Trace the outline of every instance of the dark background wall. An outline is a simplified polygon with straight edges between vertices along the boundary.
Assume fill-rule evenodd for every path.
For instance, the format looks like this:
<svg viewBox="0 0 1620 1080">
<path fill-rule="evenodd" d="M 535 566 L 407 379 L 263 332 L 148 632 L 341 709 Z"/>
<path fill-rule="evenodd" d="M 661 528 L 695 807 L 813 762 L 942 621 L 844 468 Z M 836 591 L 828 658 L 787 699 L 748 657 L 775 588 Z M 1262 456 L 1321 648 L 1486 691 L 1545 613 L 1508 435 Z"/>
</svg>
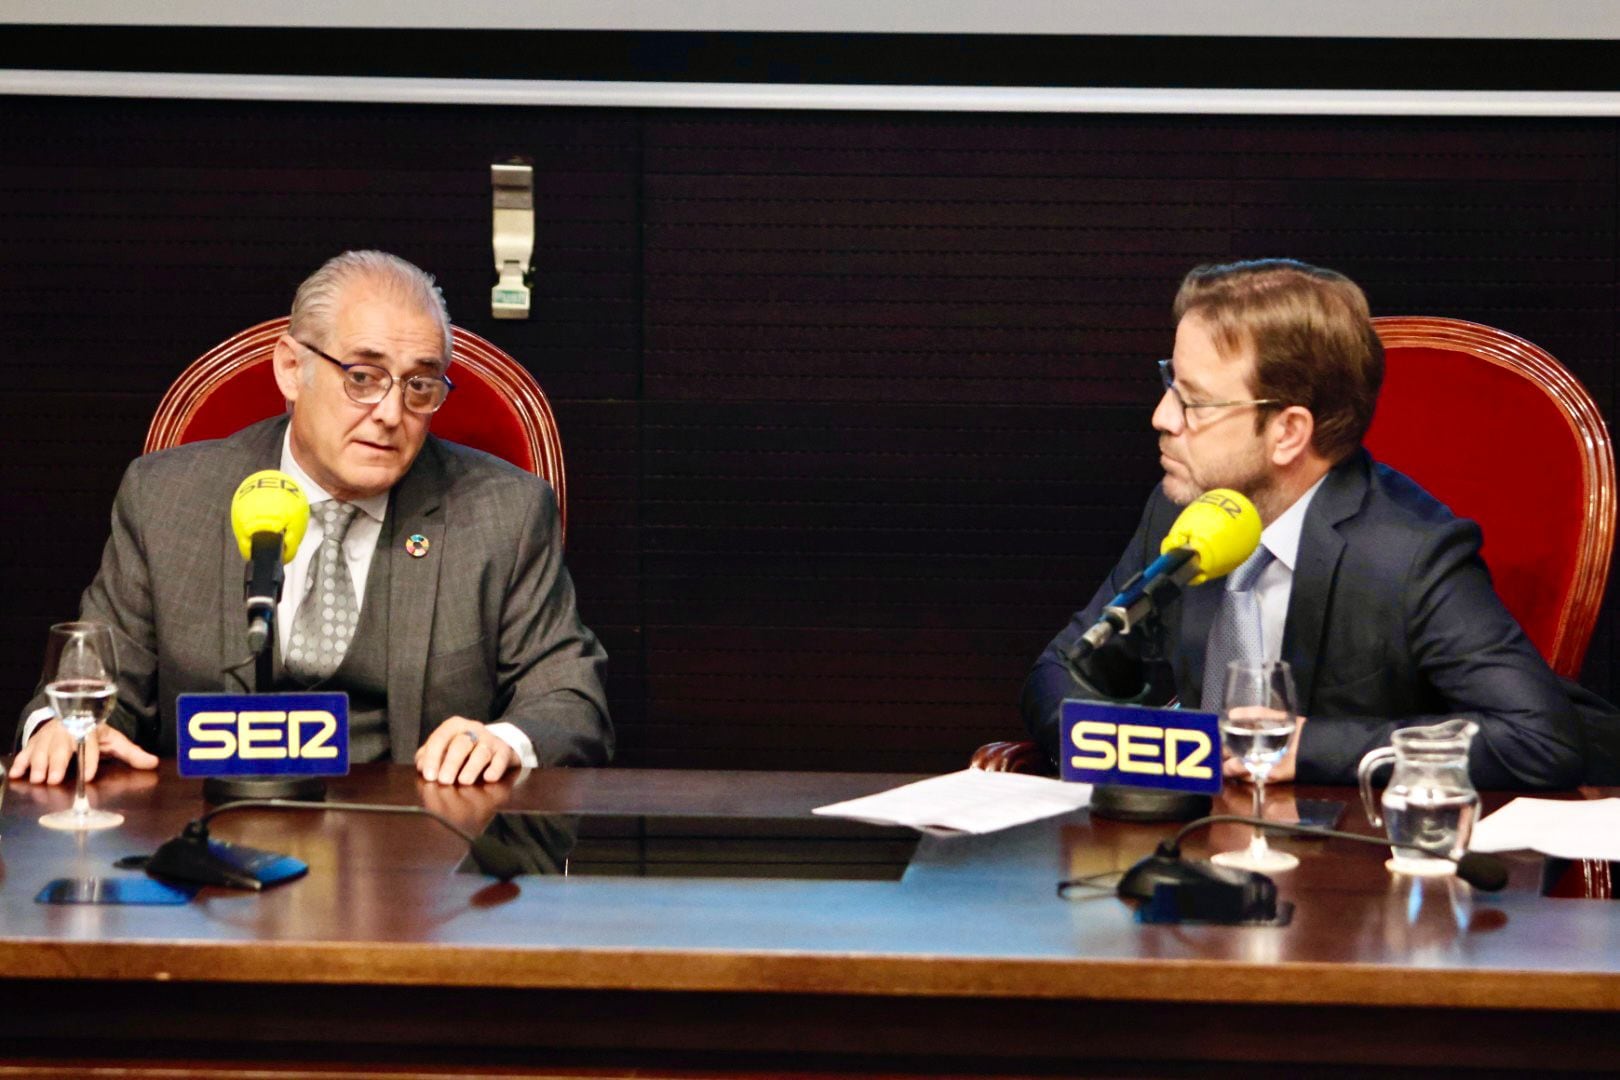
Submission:
<svg viewBox="0 0 1620 1080">
<path fill-rule="evenodd" d="M 297 281 L 335 251 L 371 245 L 393 250 L 439 275 L 455 319 L 518 356 L 549 392 L 561 422 L 570 480 L 569 556 L 585 615 L 613 654 L 610 691 L 625 764 L 953 769 L 977 743 L 1021 731 L 1014 704 L 1027 664 L 1112 564 L 1157 474 L 1148 417 L 1158 385 L 1151 362 L 1171 347 L 1170 299 L 1181 274 L 1198 262 L 1283 254 L 1342 269 L 1366 286 L 1376 313 L 1449 314 L 1505 327 L 1547 347 L 1588 385 L 1613 424 L 1619 132 L 1614 121 L 860 114 L 171 102 L 0 97 L 0 489 L 8 541 L 0 572 L 0 695 L 19 707 L 33 683 L 45 625 L 70 615 L 97 562 L 112 494 L 164 388 L 189 360 L 243 326 L 285 312 Z M 538 280 L 530 322 L 491 321 L 488 164 L 515 153 L 535 159 Z M 1608 694 L 1615 651 L 1606 609 L 1584 678 Z"/>
</svg>

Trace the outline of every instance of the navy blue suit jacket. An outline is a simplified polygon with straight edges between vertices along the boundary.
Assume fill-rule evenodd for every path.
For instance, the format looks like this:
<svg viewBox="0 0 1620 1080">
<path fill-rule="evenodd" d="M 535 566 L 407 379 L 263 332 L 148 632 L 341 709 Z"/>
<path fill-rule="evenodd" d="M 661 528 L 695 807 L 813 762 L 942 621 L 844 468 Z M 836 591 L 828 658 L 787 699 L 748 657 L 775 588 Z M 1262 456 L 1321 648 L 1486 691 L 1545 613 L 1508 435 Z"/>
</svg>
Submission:
<svg viewBox="0 0 1620 1080">
<path fill-rule="evenodd" d="M 1292 664 L 1302 715 L 1309 718 L 1301 736 L 1296 778 L 1304 782 L 1353 784 L 1357 763 L 1368 750 L 1387 744 L 1394 729 L 1466 715 L 1480 723 L 1469 761 L 1474 784 L 1482 788 L 1567 788 L 1581 783 L 1585 741 L 1568 693 L 1497 598 L 1479 554 L 1482 533 L 1474 522 L 1458 518 L 1411 480 L 1359 451 L 1331 470 L 1306 511 L 1286 620 L 1281 657 Z M 1022 707 L 1030 732 L 1050 755 L 1056 756 L 1059 706 L 1064 697 L 1088 697 L 1061 658 L 1123 583 L 1153 559 L 1180 510 L 1157 488 L 1125 553 L 1086 608 L 1047 646 L 1025 682 Z M 1141 666 L 1151 703 L 1177 696 L 1186 707 L 1199 707 L 1205 645 L 1225 584 L 1217 581 L 1185 590 L 1164 612 L 1157 631 L 1139 629 L 1113 647 Z"/>
</svg>

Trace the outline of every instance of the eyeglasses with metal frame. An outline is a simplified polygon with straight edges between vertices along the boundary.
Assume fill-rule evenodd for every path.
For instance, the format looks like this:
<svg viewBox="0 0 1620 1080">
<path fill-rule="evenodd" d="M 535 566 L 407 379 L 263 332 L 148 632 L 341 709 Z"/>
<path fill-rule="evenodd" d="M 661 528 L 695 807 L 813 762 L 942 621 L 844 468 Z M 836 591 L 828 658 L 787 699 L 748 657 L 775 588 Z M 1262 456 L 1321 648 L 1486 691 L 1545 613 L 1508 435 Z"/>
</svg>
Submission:
<svg viewBox="0 0 1620 1080">
<path fill-rule="evenodd" d="M 340 368 L 343 374 L 342 382 L 346 395 L 357 404 L 373 406 L 384 400 L 396 381 L 392 374 L 380 366 L 362 363 L 350 364 L 344 363 L 312 345 L 294 338 L 295 343 Z M 416 374 L 401 379 L 403 405 L 406 409 L 417 414 L 429 415 L 441 409 L 455 385 L 447 376 Z"/>
<path fill-rule="evenodd" d="M 1275 398 L 1243 400 L 1229 400 L 1206 402 L 1190 402 L 1185 399 L 1175 384 L 1173 359 L 1159 359 L 1157 363 L 1164 391 L 1168 393 L 1177 405 L 1185 419 L 1191 410 L 1235 406 L 1263 406 L 1284 404 L 1283 400 Z"/>
</svg>

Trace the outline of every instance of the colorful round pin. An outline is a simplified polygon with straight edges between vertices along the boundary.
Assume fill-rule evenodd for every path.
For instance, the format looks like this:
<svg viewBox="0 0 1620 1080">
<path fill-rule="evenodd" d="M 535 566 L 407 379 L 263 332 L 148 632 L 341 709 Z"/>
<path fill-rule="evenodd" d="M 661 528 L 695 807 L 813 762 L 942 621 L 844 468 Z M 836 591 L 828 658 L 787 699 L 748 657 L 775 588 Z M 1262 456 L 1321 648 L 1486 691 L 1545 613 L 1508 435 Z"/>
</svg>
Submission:
<svg viewBox="0 0 1620 1080">
<path fill-rule="evenodd" d="M 429 552 L 430 542 L 423 534 L 418 533 L 410 535 L 405 542 L 405 549 L 412 557 L 422 558 Z"/>
</svg>

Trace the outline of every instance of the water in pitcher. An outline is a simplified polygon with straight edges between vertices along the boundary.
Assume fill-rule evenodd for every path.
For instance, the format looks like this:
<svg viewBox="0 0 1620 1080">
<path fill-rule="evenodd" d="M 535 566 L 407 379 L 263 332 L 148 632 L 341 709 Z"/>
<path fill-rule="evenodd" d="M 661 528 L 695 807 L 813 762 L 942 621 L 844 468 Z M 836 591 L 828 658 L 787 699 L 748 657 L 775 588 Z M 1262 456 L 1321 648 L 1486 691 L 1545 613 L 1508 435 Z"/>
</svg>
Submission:
<svg viewBox="0 0 1620 1080">
<path fill-rule="evenodd" d="M 1415 788 L 1410 790 L 1387 790 L 1382 801 L 1387 833 L 1393 844 L 1410 842 L 1460 855 L 1478 814 L 1479 800 L 1477 792 Z M 1431 857 L 1410 849 L 1393 847 L 1392 869 L 1402 873 L 1428 876 L 1451 873 L 1454 867 L 1449 861 Z"/>
<path fill-rule="evenodd" d="M 1470 744 L 1479 727 L 1473 720 L 1458 718 L 1436 724 L 1395 730 L 1390 745 L 1368 752 L 1358 767 L 1359 787 L 1370 824 L 1384 827 L 1392 843 L 1392 857 L 1387 864 L 1393 872 L 1433 877 L 1456 872 L 1453 861 L 1400 846 L 1410 843 L 1459 857 L 1466 848 L 1478 812 L 1479 796 L 1470 779 L 1468 767 Z M 1386 763 L 1395 766 L 1380 801 L 1374 798 L 1372 786 L 1373 773 Z"/>
</svg>

